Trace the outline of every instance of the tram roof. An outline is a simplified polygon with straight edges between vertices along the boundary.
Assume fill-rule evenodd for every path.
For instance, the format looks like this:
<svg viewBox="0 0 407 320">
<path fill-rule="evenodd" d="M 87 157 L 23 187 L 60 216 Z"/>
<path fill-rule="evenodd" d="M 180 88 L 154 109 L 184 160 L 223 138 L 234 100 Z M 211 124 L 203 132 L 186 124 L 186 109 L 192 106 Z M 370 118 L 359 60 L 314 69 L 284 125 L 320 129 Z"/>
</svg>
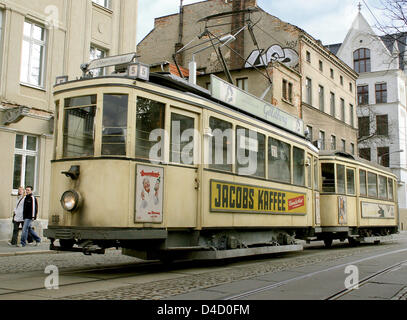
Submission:
<svg viewBox="0 0 407 320">
<path fill-rule="evenodd" d="M 340 151 L 328 151 L 322 150 L 319 152 L 319 156 L 322 157 L 326 156 L 327 157 L 337 157 L 350 159 L 375 168 L 380 170 L 385 171 L 394 175 L 394 174 L 389 168 L 385 167 L 373 162 L 359 157 L 346 152 Z"/>
</svg>

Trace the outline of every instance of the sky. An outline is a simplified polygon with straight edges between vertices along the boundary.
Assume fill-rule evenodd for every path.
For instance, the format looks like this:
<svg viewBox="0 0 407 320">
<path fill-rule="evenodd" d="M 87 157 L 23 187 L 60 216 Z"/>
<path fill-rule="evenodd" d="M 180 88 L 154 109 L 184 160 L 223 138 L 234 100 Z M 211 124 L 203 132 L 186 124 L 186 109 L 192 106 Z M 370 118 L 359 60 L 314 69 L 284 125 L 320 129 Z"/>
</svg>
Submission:
<svg viewBox="0 0 407 320">
<path fill-rule="evenodd" d="M 304 30 L 316 39 L 321 40 L 323 44 L 331 44 L 343 42 L 345 36 L 358 12 L 358 7 L 359 1 L 362 5 L 362 13 L 372 27 L 376 22 L 374 16 L 379 20 L 382 15 L 382 10 L 380 10 L 379 0 L 257 0 L 258 5 L 264 10 L 284 21 L 292 24 Z M 139 42 L 154 28 L 154 18 L 176 13 L 179 11 L 180 0 L 139 0 L 139 10 L 138 25 L 137 42 Z M 201 0 L 184 0 L 184 5 L 203 1 Z M 373 16 L 369 9 L 373 12 Z"/>
</svg>

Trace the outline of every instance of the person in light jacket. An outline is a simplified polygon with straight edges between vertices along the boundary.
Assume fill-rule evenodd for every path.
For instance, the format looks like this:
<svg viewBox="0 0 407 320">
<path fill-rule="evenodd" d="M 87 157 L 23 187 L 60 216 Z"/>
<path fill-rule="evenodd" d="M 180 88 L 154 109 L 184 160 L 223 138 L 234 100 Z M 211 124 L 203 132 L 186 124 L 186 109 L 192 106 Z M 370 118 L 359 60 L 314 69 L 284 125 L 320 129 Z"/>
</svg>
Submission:
<svg viewBox="0 0 407 320">
<path fill-rule="evenodd" d="M 25 195 L 25 191 L 23 187 L 19 187 L 17 196 L 15 209 L 13 211 L 13 230 L 12 239 L 7 243 L 11 246 L 19 246 L 17 243 L 17 239 L 20 225 L 22 225 L 24 221 L 23 216 L 23 200 Z"/>
<path fill-rule="evenodd" d="M 25 248 L 28 235 L 30 233 L 37 245 L 42 241 L 39 237 L 31 227 L 32 221 L 36 220 L 38 212 L 38 202 L 32 193 L 33 189 L 32 186 L 27 186 L 25 190 L 26 191 L 26 195 L 23 200 L 24 201 L 23 208 L 23 214 L 24 222 L 22 234 L 21 239 L 21 246 Z"/>
</svg>

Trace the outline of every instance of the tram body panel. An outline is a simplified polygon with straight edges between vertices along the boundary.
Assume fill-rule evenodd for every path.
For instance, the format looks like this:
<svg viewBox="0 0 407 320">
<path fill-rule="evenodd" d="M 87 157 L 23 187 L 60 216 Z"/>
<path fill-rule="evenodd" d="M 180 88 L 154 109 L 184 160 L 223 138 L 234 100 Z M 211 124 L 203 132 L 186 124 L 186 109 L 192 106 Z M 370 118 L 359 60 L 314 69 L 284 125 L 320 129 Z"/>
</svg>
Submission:
<svg viewBox="0 0 407 320">
<path fill-rule="evenodd" d="M 398 207 L 393 203 L 386 201 L 382 201 L 366 199 L 360 199 L 360 206 L 359 210 L 360 214 L 360 227 L 377 226 L 392 226 L 397 225 Z M 376 217 L 383 214 L 383 217 Z"/>
<path fill-rule="evenodd" d="M 68 227 L 78 227 L 82 226 L 97 227 L 103 227 L 108 226 L 114 228 L 125 227 L 129 227 L 129 216 L 133 209 L 134 189 L 133 184 L 134 178 L 134 166 L 130 161 L 114 160 L 109 159 L 101 160 L 96 159 L 91 161 L 55 162 L 52 165 L 52 202 L 50 210 L 51 215 L 58 215 L 63 217 L 61 225 Z M 83 199 L 82 205 L 76 212 L 72 213 L 64 212 L 59 201 L 64 191 L 76 189 L 81 195 Z M 69 177 L 65 177 L 61 172 L 69 170 L 72 165 L 80 165 L 80 178 L 72 181 Z"/>
<path fill-rule="evenodd" d="M 170 228 L 197 228 L 197 223 L 198 193 L 196 180 L 197 178 L 196 168 L 186 168 L 171 166 L 166 166 L 164 172 L 165 189 L 164 200 L 164 208 L 163 213 L 164 215 L 165 227 Z"/>
</svg>

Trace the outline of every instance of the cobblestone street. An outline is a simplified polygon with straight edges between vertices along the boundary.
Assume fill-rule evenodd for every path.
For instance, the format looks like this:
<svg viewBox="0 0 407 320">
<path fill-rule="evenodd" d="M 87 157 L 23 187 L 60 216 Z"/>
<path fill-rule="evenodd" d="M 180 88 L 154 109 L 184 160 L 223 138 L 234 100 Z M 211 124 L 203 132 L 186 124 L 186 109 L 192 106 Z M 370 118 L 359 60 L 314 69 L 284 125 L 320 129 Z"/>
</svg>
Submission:
<svg viewBox="0 0 407 320">
<path fill-rule="evenodd" d="M 0 257 L 0 299 L 54 299 L 81 300 L 150 300 L 171 299 L 179 297 L 192 298 L 194 292 L 199 292 L 200 299 L 215 298 L 219 295 L 216 288 L 222 286 L 246 281 L 251 283 L 262 277 L 269 277 L 296 269 L 318 266 L 331 266 L 344 259 L 355 259 L 360 256 L 394 250 L 406 245 L 406 237 L 399 236 L 401 241 L 375 246 L 350 247 L 346 244 L 338 244 L 330 250 L 324 249 L 320 246 L 312 246 L 302 252 L 230 261 L 225 263 L 186 264 L 175 264 L 171 266 L 167 266 L 156 264 L 152 267 L 148 265 L 136 270 L 132 266 L 143 265 L 144 261 L 122 255 L 120 250 L 108 250 L 105 255 L 98 255 L 86 256 L 81 253 L 58 253 Z M 43 288 L 45 266 L 54 265 L 58 267 L 60 273 L 61 283 L 59 290 L 47 290 Z M 401 291 L 397 299 L 406 299 L 406 293 Z M 25 279 L 24 287 L 20 282 Z M 202 295 L 202 290 L 206 295 Z"/>
</svg>

